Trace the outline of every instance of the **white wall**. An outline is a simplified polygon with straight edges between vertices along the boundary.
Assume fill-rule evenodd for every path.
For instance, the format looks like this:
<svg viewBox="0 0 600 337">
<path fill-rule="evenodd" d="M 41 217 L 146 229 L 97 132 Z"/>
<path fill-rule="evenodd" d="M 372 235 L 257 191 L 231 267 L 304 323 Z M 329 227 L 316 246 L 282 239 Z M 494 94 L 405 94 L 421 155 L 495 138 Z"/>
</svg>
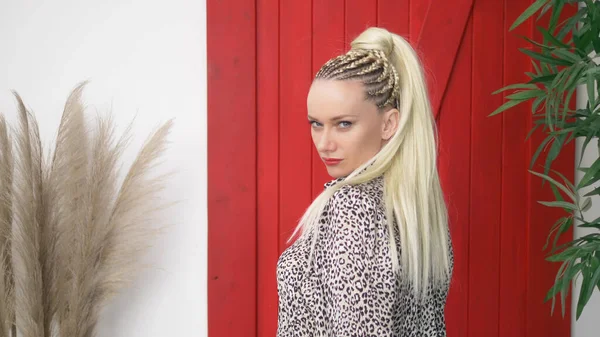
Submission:
<svg viewBox="0 0 600 337">
<path fill-rule="evenodd" d="M 166 213 L 166 218 L 175 225 L 159 239 L 145 259 L 154 265 L 142 274 L 133 285 L 114 300 L 103 314 L 99 328 L 99 336 L 206 336 L 206 227 L 206 7 L 204 1 L 178 0 L 165 1 L 119 0 L 88 1 L 80 0 L 1 0 L 0 6 L 0 109 L 11 122 L 16 119 L 15 103 L 10 90 L 17 90 L 39 119 L 43 139 L 47 145 L 52 140 L 66 99 L 71 89 L 82 80 L 91 79 L 83 98 L 92 107 L 104 112 L 111 106 L 120 130 L 137 114 L 133 141 L 124 158 L 128 165 L 143 140 L 156 125 L 171 118 L 176 118 L 170 138 L 171 143 L 163 169 L 177 169 L 178 173 L 172 178 L 165 194 L 166 198 L 181 200 L 180 204 Z"/>
<path fill-rule="evenodd" d="M 600 313 L 600 294 L 596 288 L 592 297 L 584 309 L 579 320 L 575 321 L 577 303 L 581 279 L 579 279 L 574 288 L 574 292 L 577 296 L 572 296 L 572 337 L 596 337 L 599 335 L 600 323 L 597 318 Z M 587 145 L 581 166 L 589 168 L 598 157 L 600 149 L 598 147 L 596 138 Z M 597 195 L 592 197 L 592 207 L 586 212 L 584 212 L 584 219 L 589 220 L 593 220 L 600 216 L 600 199 Z M 577 108 L 584 108 L 587 102 L 588 93 L 585 85 L 578 88 L 577 95 Z M 576 146 L 576 160 L 573 165 L 577 165 L 581 156 L 584 139 L 577 139 Z M 574 227 L 575 238 L 579 237 L 595 232 L 591 229 Z M 583 177 L 583 172 L 575 171 L 575 182 L 579 183 Z M 582 196 L 594 189 L 590 187 L 582 190 Z M 598 186 L 595 183 L 593 187 Z"/>
</svg>

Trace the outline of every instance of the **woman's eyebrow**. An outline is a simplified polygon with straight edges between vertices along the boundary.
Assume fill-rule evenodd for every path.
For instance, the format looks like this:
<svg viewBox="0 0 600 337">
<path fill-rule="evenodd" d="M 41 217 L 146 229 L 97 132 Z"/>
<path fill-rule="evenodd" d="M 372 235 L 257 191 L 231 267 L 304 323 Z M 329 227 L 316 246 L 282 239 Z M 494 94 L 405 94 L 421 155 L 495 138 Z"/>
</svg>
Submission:
<svg viewBox="0 0 600 337">
<path fill-rule="evenodd" d="M 335 121 L 346 118 L 351 117 L 357 117 L 357 115 L 353 114 L 344 114 L 346 115 L 341 115 L 331 118 L 331 121 Z M 308 114 L 308 119 L 311 120 L 318 120 L 318 119 L 313 117 L 309 115 Z"/>
</svg>

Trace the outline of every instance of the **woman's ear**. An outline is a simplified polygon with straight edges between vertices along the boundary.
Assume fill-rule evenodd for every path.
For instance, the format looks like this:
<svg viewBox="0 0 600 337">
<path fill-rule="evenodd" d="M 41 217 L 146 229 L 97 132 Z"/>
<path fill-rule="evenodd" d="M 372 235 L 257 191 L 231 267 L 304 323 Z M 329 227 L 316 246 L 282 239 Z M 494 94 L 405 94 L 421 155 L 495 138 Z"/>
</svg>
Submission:
<svg viewBox="0 0 600 337">
<path fill-rule="evenodd" d="M 390 139 L 396 132 L 399 124 L 399 111 L 394 108 L 384 112 L 384 117 L 382 135 L 382 139 L 386 141 Z"/>
</svg>

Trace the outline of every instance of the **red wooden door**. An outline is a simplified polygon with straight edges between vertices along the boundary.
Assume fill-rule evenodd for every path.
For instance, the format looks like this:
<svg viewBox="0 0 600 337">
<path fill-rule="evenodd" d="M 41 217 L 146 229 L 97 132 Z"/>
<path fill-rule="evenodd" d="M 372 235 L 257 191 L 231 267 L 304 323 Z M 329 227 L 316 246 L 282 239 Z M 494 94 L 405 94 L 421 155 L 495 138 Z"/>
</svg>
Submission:
<svg viewBox="0 0 600 337">
<path fill-rule="evenodd" d="M 367 26 L 378 25 L 409 38 L 420 54 L 426 67 L 440 135 L 439 168 L 448 205 L 456 262 L 446 313 L 449 337 L 474 336 L 569 336 L 570 317 L 550 316 L 550 304 L 542 301 L 553 280 L 557 267 L 545 261 L 542 249 L 549 227 L 559 215 L 535 202 L 553 198 L 548 185 L 527 173 L 529 159 L 542 139 L 538 132 L 527 142 L 523 141 L 532 124 L 528 106 L 523 106 L 503 115 L 491 118 L 485 117 L 502 103 L 502 96 L 492 96 L 491 92 L 507 84 L 523 80 L 525 72 L 530 70 L 530 61 L 516 49 L 527 46 L 517 35 L 536 35 L 530 23 L 509 34 L 508 27 L 531 2 L 522 0 L 346 0 L 310 1 L 232 0 L 227 2 L 208 0 L 208 210 L 209 214 L 208 255 L 209 336 L 274 336 L 276 331 L 277 301 L 275 272 L 276 262 L 301 214 L 329 179 L 312 147 L 305 109 L 306 95 L 314 74 L 327 59 L 345 51 L 351 40 Z M 555 167 L 572 179 L 574 150 L 572 146 L 561 153 Z"/>
</svg>

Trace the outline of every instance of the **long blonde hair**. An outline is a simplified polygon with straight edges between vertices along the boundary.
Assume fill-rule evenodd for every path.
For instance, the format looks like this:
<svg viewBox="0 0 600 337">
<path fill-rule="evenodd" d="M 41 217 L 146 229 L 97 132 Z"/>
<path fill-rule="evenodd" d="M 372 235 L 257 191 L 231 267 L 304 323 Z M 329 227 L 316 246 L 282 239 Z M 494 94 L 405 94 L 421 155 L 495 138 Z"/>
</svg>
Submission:
<svg viewBox="0 0 600 337">
<path fill-rule="evenodd" d="M 429 100 L 421 63 L 414 50 L 405 39 L 384 29 L 372 27 L 367 29 L 352 41 L 350 51 L 327 62 L 317 74 L 316 79 L 345 80 L 358 80 L 364 84 L 368 99 L 373 101 L 381 111 L 386 108 L 397 108 L 400 113 L 399 125 L 396 133 L 374 157 L 356 169 L 343 180 L 323 191 L 312 203 L 304 213 L 289 241 L 301 230 L 303 237 L 314 231 L 311 253 L 312 258 L 318 230 L 312 231 L 317 226 L 320 215 L 332 195 L 343 186 L 363 183 L 384 175 L 384 196 L 394 272 L 411 283 L 415 296 L 425 298 L 429 284 L 444 284 L 449 281 L 452 271 L 450 256 L 452 248 L 449 237 L 447 211 L 437 171 L 437 149 L 436 126 Z M 394 232 L 399 232 L 401 253 L 399 259 Z"/>
</svg>

